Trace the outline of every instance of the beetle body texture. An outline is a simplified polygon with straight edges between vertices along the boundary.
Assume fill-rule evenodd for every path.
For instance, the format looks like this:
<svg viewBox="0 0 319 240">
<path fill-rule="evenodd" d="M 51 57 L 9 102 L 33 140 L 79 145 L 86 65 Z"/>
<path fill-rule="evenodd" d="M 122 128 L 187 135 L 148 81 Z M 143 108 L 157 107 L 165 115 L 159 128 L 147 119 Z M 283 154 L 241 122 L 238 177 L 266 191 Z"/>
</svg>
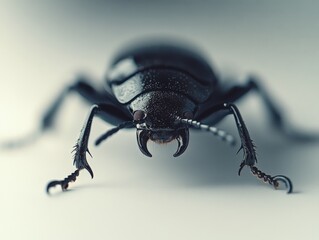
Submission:
<svg viewBox="0 0 319 240">
<path fill-rule="evenodd" d="M 81 170 L 86 169 L 93 176 L 93 172 L 87 161 L 86 153 L 89 153 L 88 144 L 93 118 L 97 115 L 107 122 L 116 126 L 99 137 L 96 141 L 96 146 L 121 129 L 128 128 L 136 128 L 137 142 L 142 153 L 151 158 L 151 155 L 147 148 L 147 141 L 151 140 L 158 143 L 165 143 L 177 139 L 178 147 L 174 157 L 179 156 L 186 150 L 189 142 L 189 128 L 206 131 L 233 145 L 234 137 L 224 131 L 212 126 L 220 121 L 227 115 L 233 116 L 239 134 L 240 144 L 244 157 L 239 169 L 239 174 L 244 166 L 248 166 L 254 175 L 275 187 L 279 186 L 279 181 L 284 182 L 289 192 L 293 191 L 290 179 L 282 175 L 274 176 L 267 175 L 256 167 L 257 157 L 256 150 L 239 110 L 234 103 L 240 98 L 253 90 L 259 93 L 268 111 L 273 124 L 279 129 L 286 131 L 282 116 L 279 110 L 265 90 L 261 88 L 257 80 L 250 76 L 245 84 L 225 84 L 219 79 L 206 59 L 197 51 L 178 43 L 143 43 L 126 48 L 114 57 L 106 77 L 104 89 L 93 86 L 87 78 L 80 77 L 63 91 L 48 109 L 42 120 L 41 130 L 49 129 L 52 125 L 57 112 L 66 96 L 71 92 L 77 93 L 92 105 L 79 137 L 74 147 L 74 164 L 77 170 L 64 179 L 52 181 L 47 185 L 47 192 L 52 187 L 59 185 L 66 191 L 70 182 L 75 181 Z"/>
<path fill-rule="evenodd" d="M 161 111 L 158 105 L 154 105 L 153 99 L 167 99 L 162 95 L 171 95 L 173 102 L 176 102 L 175 111 L 181 107 L 186 111 L 195 112 L 198 105 L 206 101 L 213 91 L 217 84 L 217 79 L 213 71 L 204 58 L 196 53 L 186 48 L 178 47 L 171 45 L 156 44 L 146 46 L 134 47 L 117 56 L 111 66 L 106 82 L 119 102 L 128 106 L 132 113 L 138 109 L 140 101 L 144 103 L 150 108 L 154 107 Z M 185 106 L 178 106 L 179 100 L 184 103 Z M 169 102 L 164 101 L 163 107 Z"/>
<path fill-rule="evenodd" d="M 137 136 L 142 152 L 149 156 L 150 154 L 145 147 L 147 140 L 150 139 L 159 143 L 168 142 L 176 138 L 179 142 L 179 148 L 174 157 L 183 153 L 187 147 L 189 135 L 188 131 L 188 127 L 182 127 L 180 122 L 176 122 L 176 117 L 184 117 L 187 113 L 189 117 L 195 115 L 199 105 L 207 100 L 212 93 L 217 84 L 217 79 L 213 71 L 204 58 L 194 51 L 178 46 L 163 44 L 149 44 L 134 47 L 123 52 L 116 56 L 107 77 L 107 84 L 118 101 L 127 107 L 132 114 L 137 111 L 143 111 L 147 118 L 144 124 L 139 126 L 140 130 L 137 131 Z"/>
</svg>

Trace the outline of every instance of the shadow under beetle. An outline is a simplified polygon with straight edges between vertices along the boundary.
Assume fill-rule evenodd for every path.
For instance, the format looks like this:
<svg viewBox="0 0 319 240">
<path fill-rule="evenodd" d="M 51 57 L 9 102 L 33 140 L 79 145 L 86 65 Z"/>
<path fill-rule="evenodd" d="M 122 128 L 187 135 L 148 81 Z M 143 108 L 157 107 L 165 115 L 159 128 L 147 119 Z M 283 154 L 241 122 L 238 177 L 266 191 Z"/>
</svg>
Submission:
<svg viewBox="0 0 319 240">
<path fill-rule="evenodd" d="M 142 153 L 148 157 L 152 156 L 147 147 L 148 139 L 158 143 L 166 143 L 176 139 L 178 144 L 174 157 L 180 156 L 187 148 L 189 140 L 189 127 L 209 132 L 232 145 L 235 143 L 233 136 L 212 126 L 220 121 L 227 115 L 233 115 L 239 134 L 241 145 L 239 151 L 243 150 L 243 158 L 238 171 L 239 176 L 244 166 L 248 166 L 256 177 L 277 188 L 280 182 L 284 183 L 289 194 L 293 189 L 292 183 L 288 177 L 282 175 L 272 176 L 264 173 L 256 167 L 257 158 L 255 146 L 250 136 L 239 110 L 233 102 L 252 91 L 258 92 L 263 100 L 274 125 L 287 134 L 286 127 L 280 112 L 267 93 L 252 76 L 244 85 L 228 85 L 221 83 L 204 57 L 194 50 L 174 44 L 154 44 L 148 43 L 130 47 L 118 54 L 113 60 L 105 82 L 105 89 L 97 89 L 90 85 L 89 81 L 81 76 L 75 83 L 64 90 L 48 110 L 44 116 L 41 130 L 49 129 L 52 125 L 56 114 L 66 96 L 72 92 L 76 92 L 89 102 L 92 106 L 74 148 L 74 164 L 77 170 L 64 179 L 52 181 L 47 185 L 47 192 L 56 185 L 60 185 L 62 190 L 66 190 L 71 182 L 75 181 L 81 170 L 86 169 L 93 179 L 93 172 L 86 159 L 86 153 L 91 155 L 88 149 L 88 142 L 92 123 L 94 116 L 98 116 L 107 122 L 116 126 L 99 137 L 95 143 L 97 145 L 121 129 L 126 128 L 136 128 L 137 143 Z M 303 137 L 295 133 L 291 132 L 293 137 Z"/>
</svg>

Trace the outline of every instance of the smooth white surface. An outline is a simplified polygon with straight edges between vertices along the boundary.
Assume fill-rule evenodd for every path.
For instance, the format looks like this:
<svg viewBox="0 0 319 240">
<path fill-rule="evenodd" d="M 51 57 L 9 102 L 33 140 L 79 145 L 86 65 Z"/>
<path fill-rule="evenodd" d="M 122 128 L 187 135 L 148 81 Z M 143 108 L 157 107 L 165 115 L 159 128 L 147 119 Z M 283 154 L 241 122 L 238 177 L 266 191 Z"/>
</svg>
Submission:
<svg viewBox="0 0 319 240">
<path fill-rule="evenodd" d="M 305 144 L 290 142 L 270 127 L 262 104 L 257 95 L 253 94 L 238 103 L 253 138 L 257 145 L 260 168 L 272 174 L 285 174 L 293 180 L 296 194 L 287 195 L 282 191 L 275 191 L 270 187 L 258 181 L 245 169 L 241 177 L 236 176 L 242 154 L 235 155 L 237 148 L 233 149 L 206 133 L 192 133 L 189 149 L 182 157 L 176 159 L 172 157 L 177 145 L 160 146 L 153 144 L 148 145 L 154 158 L 146 158 L 138 150 L 134 131 L 122 131 L 97 148 L 90 144 L 93 159 L 89 160 L 96 177 L 91 181 L 88 173 L 82 172 L 77 182 L 71 185 L 71 191 L 62 194 L 56 188 L 52 197 L 46 195 L 44 189 L 48 180 L 64 177 L 74 170 L 70 153 L 89 108 L 76 96 L 70 96 L 61 110 L 55 131 L 51 131 L 31 146 L 11 151 L 0 151 L 1 168 L 0 181 L 0 239 L 185 239 L 319 239 L 318 223 L 319 177 L 318 144 Z M 1 113 L 0 140 L 13 139 L 28 133 L 36 127 L 45 106 L 79 73 L 85 73 L 98 81 L 102 78 L 112 55 L 124 44 L 134 39 L 152 36 L 173 36 L 193 42 L 212 59 L 219 74 L 242 78 L 253 71 L 264 79 L 263 83 L 287 113 L 288 120 L 305 129 L 319 131 L 318 95 L 319 57 L 318 47 L 319 29 L 318 5 L 311 2 L 285 1 L 215 1 L 203 3 L 185 1 L 155 3 L 139 1 L 135 3 L 98 2 L 85 4 L 77 1 L 62 3 L 31 1 L 27 4 L 19 1 L 0 1 L 0 82 L 0 109 Z M 97 119 L 92 130 L 91 141 L 111 127 Z M 232 118 L 228 118 L 220 127 L 236 134 Z"/>
</svg>

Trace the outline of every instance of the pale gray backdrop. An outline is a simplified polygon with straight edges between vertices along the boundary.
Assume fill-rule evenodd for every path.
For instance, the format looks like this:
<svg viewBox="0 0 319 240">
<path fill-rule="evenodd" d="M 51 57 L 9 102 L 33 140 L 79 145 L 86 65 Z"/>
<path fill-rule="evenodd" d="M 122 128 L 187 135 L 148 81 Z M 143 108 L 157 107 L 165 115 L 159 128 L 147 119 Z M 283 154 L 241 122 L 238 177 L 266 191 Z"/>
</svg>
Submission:
<svg viewBox="0 0 319 240">
<path fill-rule="evenodd" d="M 319 235 L 317 220 L 319 213 L 319 169 L 318 144 L 304 144 L 291 142 L 271 128 L 258 95 L 252 94 L 245 98 L 238 105 L 257 145 L 259 165 L 263 170 L 273 174 L 285 174 L 294 181 L 296 194 L 286 195 L 284 191 L 276 191 L 257 180 L 244 168 L 242 177 L 236 176 L 242 154 L 235 155 L 237 148 L 231 148 L 207 133 L 191 133 L 190 146 L 184 155 L 176 159 L 171 156 L 176 149 L 176 143 L 160 146 L 150 143 L 149 148 L 155 157 L 148 159 L 138 151 L 134 131 L 122 131 L 97 148 L 90 142 L 90 149 L 94 158 L 89 160 L 96 177 L 92 181 L 87 173 L 83 172 L 76 183 L 71 186 L 72 191 L 62 194 L 56 189 L 54 196 L 50 197 L 45 194 L 45 185 L 51 179 L 64 177 L 73 171 L 71 152 L 89 108 L 80 98 L 74 95 L 69 98 L 61 110 L 55 131 L 49 132 L 31 146 L 11 151 L 0 151 L 1 168 L 0 181 L 0 239 L 150 239 L 154 240 L 161 239 L 317 239 Z M 300 127 L 319 132 L 318 94 L 319 62 L 318 40 L 319 36 L 319 4 L 312 1 L 77 1 L 1 1 L 0 2 L 0 108 L 1 114 L 0 141 L 25 135 L 35 128 L 42 113 L 55 96 L 80 73 L 90 76 L 97 84 L 101 83 L 111 57 L 124 45 L 134 40 L 150 37 L 175 37 L 194 44 L 206 54 L 220 76 L 243 82 L 248 74 L 257 74 L 286 114 L 288 120 Z M 92 130 L 91 141 L 112 126 L 96 119 Z M 219 126 L 236 135 L 233 119 L 229 117 Z"/>
</svg>

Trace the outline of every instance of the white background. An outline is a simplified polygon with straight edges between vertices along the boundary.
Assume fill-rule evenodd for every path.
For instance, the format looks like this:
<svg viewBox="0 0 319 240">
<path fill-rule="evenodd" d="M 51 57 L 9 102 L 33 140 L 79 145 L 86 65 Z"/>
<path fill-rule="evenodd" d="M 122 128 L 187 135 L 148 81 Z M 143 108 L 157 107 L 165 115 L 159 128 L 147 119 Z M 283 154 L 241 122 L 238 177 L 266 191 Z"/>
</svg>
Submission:
<svg viewBox="0 0 319 240">
<path fill-rule="evenodd" d="M 45 194 L 45 185 L 49 180 L 64 177 L 74 170 L 70 153 L 89 108 L 77 95 L 70 96 L 61 110 L 55 131 L 50 131 L 30 146 L 10 151 L 0 150 L 1 171 L 0 178 L 0 239 L 7 239 L 184 239 L 318 239 L 319 191 L 319 172 L 318 143 L 296 143 L 282 136 L 271 127 L 261 101 L 255 93 L 244 98 L 238 105 L 257 146 L 260 169 L 273 174 L 285 174 L 293 180 L 296 193 L 288 195 L 283 191 L 276 191 L 257 180 L 245 168 L 241 177 L 236 176 L 242 154 L 235 155 L 237 148 L 230 148 L 207 133 L 191 133 L 190 145 L 185 154 L 175 160 L 172 156 L 176 149 L 176 143 L 160 146 L 150 143 L 149 148 L 154 157 L 150 159 L 140 153 L 137 146 L 134 131 L 122 131 L 97 148 L 90 142 L 90 149 L 94 157 L 88 160 L 96 176 L 92 181 L 87 172 L 82 172 L 77 182 L 71 185 L 71 191 L 62 194 L 57 187 L 51 197 Z M 0 140 L 14 139 L 27 134 L 37 127 L 42 113 L 55 96 L 80 73 L 86 74 L 101 84 L 111 57 L 124 45 L 137 38 L 172 36 L 193 43 L 203 50 L 214 65 L 218 74 L 227 76 L 243 82 L 245 75 L 252 73 L 257 74 L 282 108 L 288 121 L 309 131 L 319 131 L 318 123 L 319 53 L 318 49 L 319 29 L 318 5 L 311 1 L 175 1 L 136 1 L 86 1 L 0 1 L 0 110 L 1 114 Z M 91 136 L 92 141 L 111 126 L 97 119 L 94 123 Z M 228 118 L 219 126 L 233 134 L 237 134 L 232 118 Z"/>
</svg>

